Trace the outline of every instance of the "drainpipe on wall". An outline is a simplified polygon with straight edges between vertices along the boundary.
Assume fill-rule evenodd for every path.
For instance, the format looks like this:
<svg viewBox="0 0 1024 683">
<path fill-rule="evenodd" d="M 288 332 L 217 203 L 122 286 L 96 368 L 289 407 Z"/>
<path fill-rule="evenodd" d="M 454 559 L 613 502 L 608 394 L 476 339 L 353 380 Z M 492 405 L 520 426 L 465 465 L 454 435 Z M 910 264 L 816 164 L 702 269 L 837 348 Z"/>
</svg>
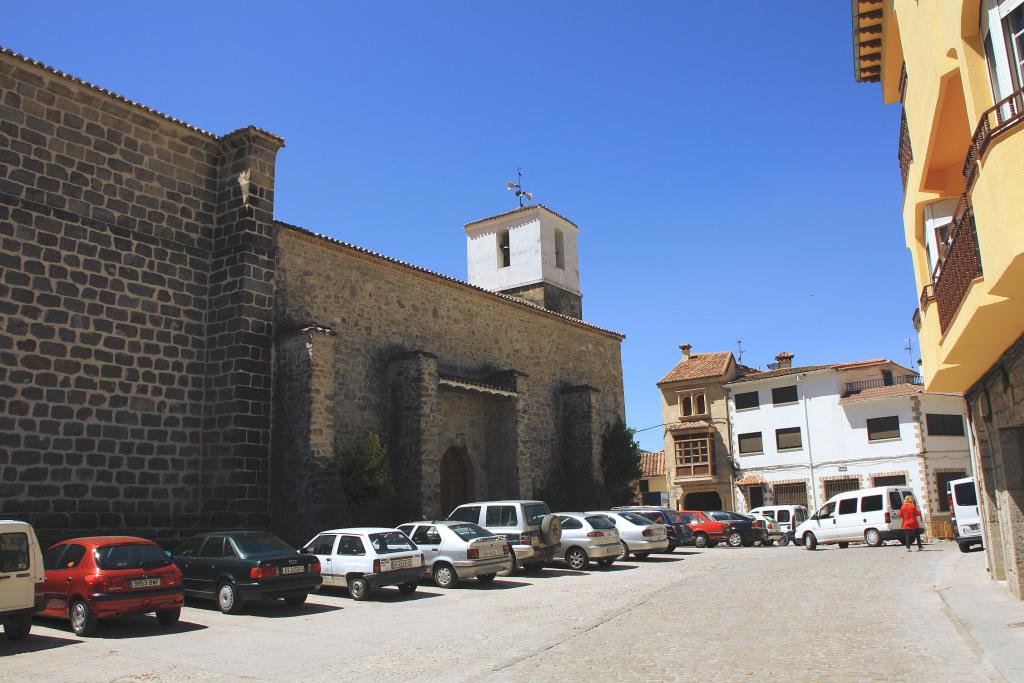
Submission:
<svg viewBox="0 0 1024 683">
<path fill-rule="evenodd" d="M 817 483 L 815 479 L 811 436 L 806 393 L 803 389 L 803 375 L 798 375 L 797 379 L 801 384 L 801 399 L 804 414 L 807 439 L 807 453 L 810 476 L 811 495 L 813 512 L 817 512 L 819 508 L 817 493 Z"/>
</svg>

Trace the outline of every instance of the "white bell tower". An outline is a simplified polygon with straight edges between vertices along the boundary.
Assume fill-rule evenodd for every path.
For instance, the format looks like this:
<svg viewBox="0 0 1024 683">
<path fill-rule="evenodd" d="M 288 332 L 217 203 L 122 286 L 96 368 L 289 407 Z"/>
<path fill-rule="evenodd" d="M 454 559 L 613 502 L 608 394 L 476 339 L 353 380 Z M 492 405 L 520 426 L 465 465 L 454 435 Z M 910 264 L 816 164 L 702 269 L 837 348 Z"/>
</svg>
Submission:
<svg viewBox="0 0 1024 683">
<path fill-rule="evenodd" d="M 485 289 L 518 297 L 541 307 L 582 320 L 582 297 L 580 287 L 578 252 L 578 226 L 562 216 L 541 205 L 536 204 L 466 224 L 468 272 L 469 283 Z"/>
</svg>

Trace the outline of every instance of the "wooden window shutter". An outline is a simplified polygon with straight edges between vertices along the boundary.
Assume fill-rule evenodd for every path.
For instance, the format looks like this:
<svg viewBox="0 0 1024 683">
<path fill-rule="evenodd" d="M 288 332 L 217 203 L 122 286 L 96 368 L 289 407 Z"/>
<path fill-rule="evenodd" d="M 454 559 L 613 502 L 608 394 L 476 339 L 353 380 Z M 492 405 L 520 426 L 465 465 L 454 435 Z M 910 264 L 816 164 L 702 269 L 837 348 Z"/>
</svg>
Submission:
<svg viewBox="0 0 1024 683">
<path fill-rule="evenodd" d="M 714 449 L 715 442 L 714 433 L 708 435 L 709 472 L 710 476 L 716 476 L 717 472 L 715 448 Z"/>
</svg>

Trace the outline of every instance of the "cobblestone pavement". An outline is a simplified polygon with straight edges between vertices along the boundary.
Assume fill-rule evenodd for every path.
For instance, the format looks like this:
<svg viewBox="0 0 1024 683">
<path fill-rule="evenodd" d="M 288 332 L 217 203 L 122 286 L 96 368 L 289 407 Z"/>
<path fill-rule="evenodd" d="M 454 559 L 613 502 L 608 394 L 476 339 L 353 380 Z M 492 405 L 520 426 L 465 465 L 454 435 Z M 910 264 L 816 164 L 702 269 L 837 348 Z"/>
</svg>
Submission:
<svg viewBox="0 0 1024 683">
<path fill-rule="evenodd" d="M 0 638 L 0 680 L 127 681 L 254 679 L 322 680 L 327 679 L 552 681 L 565 679 L 622 680 L 795 681 L 862 680 L 993 681 L 972 644 L 955 627 L 933 587 L 936 568 L 957 551 L 952 544 L 936 543 L 909 554 L 900 547 L 831 549 L 810 553 L 798 547 L 688 550 L 584 573 L 562 568 L 499 580 L 487 588 L 473 583 L 445 592 L 426 582 L 409 598 L 389 588 L 368 602 L 355 603 L 342 591 L 314 595 L 301 609 L 279 603 L 251 605 L 245 615 L 227 616 L 200 602 L 186 608 L 177 627 L 166 631 L 145 615 L 101 624 L 99 637 L 79 640 L 60 622 L 38 620 L 29 639 L 15 644 Z"/>
</svg>

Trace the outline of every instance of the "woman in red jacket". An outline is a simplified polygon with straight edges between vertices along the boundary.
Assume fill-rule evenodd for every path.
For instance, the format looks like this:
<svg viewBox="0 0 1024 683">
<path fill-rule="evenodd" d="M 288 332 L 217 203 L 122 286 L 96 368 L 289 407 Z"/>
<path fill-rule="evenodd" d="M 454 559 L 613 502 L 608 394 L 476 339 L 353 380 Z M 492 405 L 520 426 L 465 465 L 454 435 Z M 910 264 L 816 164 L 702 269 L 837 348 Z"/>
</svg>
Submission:
<svg viewBox="0 0 1024 683">
<path fill-rule="evenodd" d="M 908 494 L 905 497 L 904 502 L 899 512 L 901 519 L 905 545 L 908 552 L 911 550 L 911 542 L 916 539 L 919 552 L 923 549 L 921 538 L 921 530 L 917 520 L 920 515 L 920 511 L 916 505 L 912 496 Z"/>
</svg>

